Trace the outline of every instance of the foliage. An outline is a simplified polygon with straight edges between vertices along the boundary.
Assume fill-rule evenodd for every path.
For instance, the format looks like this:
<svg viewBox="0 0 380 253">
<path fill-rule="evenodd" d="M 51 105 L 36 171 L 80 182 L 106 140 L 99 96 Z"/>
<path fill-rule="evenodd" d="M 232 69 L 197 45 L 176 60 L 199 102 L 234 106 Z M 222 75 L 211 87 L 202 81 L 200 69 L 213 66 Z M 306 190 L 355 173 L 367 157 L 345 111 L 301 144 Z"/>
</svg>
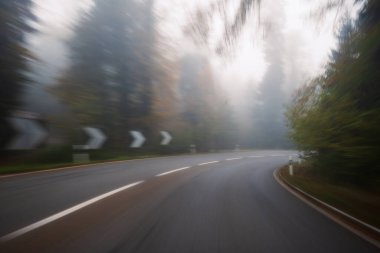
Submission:
<svg viewBox="0 0 380 253">
<path fill-rule="evenodd" d="M 152 58 L 154 42 L 154 18 L 152 1 L 139 2 L 119 0 L 103 1 L 95 1 L 95 6 L 86 14 L 75 28 L 75 35 L 70 42 L 71 54 L 71 65 L 59 80 L 59 84 L 52 91 L 69 106 L 77 125 L 82 126 L 89 125 L 102 128 L 108 138 L 108 145 L 114 148 L 125 148 L 128 142 L 126 129 L 130 127 L 141 129 L 147 128 L 147 118 L 151 113 L 152 97 L 152 82 L 151 78 L 152 66 Z"/>
<path fill-rule="evenodd" d="M 324 173 L 337 178 L 354 181 L 358 183 L 374 180 L 380 176 L 380 164 L 377 157 L 380 152 L 380 86 L 378 85 L 380 78 L 379 64 L 380 60 L 380 3 L 376 1 L 369 1 L 365 4 L 354 26 L 349 19 L 343 27 L 339 35 L 339 46 L 337 50 L 332 52 L 331 63 L 327 66 L 324 74 L 316 78 L 300 89 L 294 97 L 292 105 L 288 108 L 287 117 L 290 128 L 290 136 L 301 150 L 305 150 L 305 157 Z"/>
<path fill-rule="evenodd" d="M 195 63 L 187 60 L 188 56 L 183 57 L 182 63 L 178 63 L 177 57 L 169 46 L 161 41 L 153 9 L 153 1 L 131 1 L 117 0 L 103 1 L 99 0 L 75 27 L 74 36 L 70 41 L 71 63 L 52 90 L 70 109 L 72 119 L 69 124 L 61 123 L 74 141 L 79 139 L 78 131 L 70 131 L 75 123 L 75 130 L 85 126 L 100 127 L 107 137 L 106 147 L 109 151 L 126 150 L 131 140 L 127 131 L 134 130 L 142 131 L 147 140 L 144 146 L 145 150 L 156 151 L 160 142 L 159 131 L 166 130 L 174 136 L 172 147 L 159 147 L 165 151 L 183 151 L 195 143 L 200 150 L 216 149 L 216 144 L 223 146 L 232 141 L 223 139 L 227 131 L 222 122 L 227 118 L 222 111 L 220 95 L 213 80 L 211 67 L 207 61 Z M 192 57 L 200 60 L 200 54 Z"/>
<path fill-rule="evenodd" d="M 230 48 L 233 47 L 242 30 L 248 19 L 248 18 L 252 11 L 257 11 L 258 18 L 260 19 L 260 10 L 261 0 L 241 0 L 237 1 L 237 9 L 232 18 L 229 18 L 229 14 L 230 10 L 228 8 L 232 1 L 224 0 L 215 0 L 204 6 L 197 8 L 191 20 L 184 29 L 184 32 L 189 35 L 198 44 L 209 46 L 209 37 L 212 33 L 214 18 L 219 15 L 222 21 L 224 27 L 224 31 L 220 41 L 217 42 L 216 52 L 221 55 L 226 55 L 230 53 Z"/>
<path fill-rule="evenodd" d="M 31 22 L 36 20 L 31 11 L 32 0 L 13 0 L 11 1 L 0 1 L 0 91 L 0 119 L 1 121 L 15 110 L 20 108 L 21 103 L 20 98 L 21 98 L 24 85 L 30 82 L 27 76 L 28 66 L 28 62 L 35 59 L 25 46 L 26 34 L 34 31 L 31 26 Z M 0 131 L 0 146 L 7 142 L 8 136 L 5 124 L 1 124 Z"/>
<path fill-rule="evenodd" d="M 182 59 L 181 76 L 178 89 L 181 102 L 180 105 L 180 118 L 183 130 L 182 135 L 186 136 L 188 144 L 192 144 L 196 145 L 197 149 L 202 151 L 206 151 L 224 148 L 232 148 L 236 140 L 233 135 L 236 131 L 231 126 L 231 115 L 225 103 L 224 105 L 223 97 L 214 80 L 210 64 L 206 59 L 198 55 L 188 55 Z"/>
<path fill-rule="evenodd" d="M 285 119 L 283 113 L 284 109 L 283 108 L 286 100 L 286 96 L 282 88 L 284 77 L 281 54 L 280 50 L 276 49 L 277 52 L 266 53 L 274 59 L 270 59 L 271 63 L 264 77 L 259 86 L 259 93 L 256 99 L 259 103 L 254 106 L 252 114 L 253 125 L 252 136 L 252 146 L 259 148 L 289 148 L 291 145 L 286 137 L 286 128 Z M 271 39 L 271 48 L 276 48 L 277 42 L 273 43 Z"/>
</svg>

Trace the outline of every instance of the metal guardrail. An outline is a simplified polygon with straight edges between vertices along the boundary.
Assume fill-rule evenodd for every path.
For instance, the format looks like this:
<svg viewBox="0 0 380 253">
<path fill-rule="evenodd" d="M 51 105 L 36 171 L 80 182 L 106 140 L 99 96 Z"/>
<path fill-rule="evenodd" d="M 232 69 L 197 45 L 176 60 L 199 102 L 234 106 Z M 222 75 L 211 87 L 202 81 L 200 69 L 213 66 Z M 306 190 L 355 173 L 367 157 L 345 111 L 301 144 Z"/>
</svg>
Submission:
<svg viewBox="0 0 380 253">
<path fill-rule="evenodd" d="M 303 195 L 302 200 L 306 202 L 306 198 L 310 199 L 323 207 L 321 207 L 316 206 L 316 204 L 310 202 L 312 201 L 307 201 L 307 203 L 319 211 L 335 221 L 336 222 L 342 225 L 362 238 L 366 240 L 374 245 L 380 249 L 380 229 L 361 220 L 352 216 L 341 210 L 328 204 L 317 198 L 297 187 L 288 182 L 279 172 L 281 168 L 277 168 L 273 173 L 273 175 L 277 182 L 286 187 L 288 187 L 295 192 L 295 195 Z M 373 235 L 369 236 L 363 232 L 363 231 L 349 225 L 348 223 L 341 220 L 338 222 L 335 217 L 333 218 L 330 213 L 328 216 L 322 208 L 326 209 L 332 212 L 336 215 L 340 215 L 341 216 L 350 222 L 359 226 L 367 232 Z M 322 209 L 323 210 L 318 210 L 318 209 Z"/>
</svg>

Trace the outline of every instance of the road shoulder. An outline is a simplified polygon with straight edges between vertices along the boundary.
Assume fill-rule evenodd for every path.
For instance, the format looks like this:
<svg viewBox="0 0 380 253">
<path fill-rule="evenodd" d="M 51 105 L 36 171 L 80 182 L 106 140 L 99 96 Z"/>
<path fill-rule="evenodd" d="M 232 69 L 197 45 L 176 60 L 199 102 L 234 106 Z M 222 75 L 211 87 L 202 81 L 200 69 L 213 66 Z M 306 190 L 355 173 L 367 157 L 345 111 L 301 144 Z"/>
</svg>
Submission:
<svg viewBox="0 0 380 253">
<path fill-rule="evenodd" d="M 365 223 L 358 219 L 342 211 L 337 208 L 332 206 L 309 194 L 297 187 L 289 183 L 280 173 L 282 168 L 279 168 L 274 171 L 273 175 L 277 182 L 284 188 L 289 192 L 313 208 L 329 218 L 365 240 L 380 248 L 380 230 L 377 228 Z"/>
</svg>

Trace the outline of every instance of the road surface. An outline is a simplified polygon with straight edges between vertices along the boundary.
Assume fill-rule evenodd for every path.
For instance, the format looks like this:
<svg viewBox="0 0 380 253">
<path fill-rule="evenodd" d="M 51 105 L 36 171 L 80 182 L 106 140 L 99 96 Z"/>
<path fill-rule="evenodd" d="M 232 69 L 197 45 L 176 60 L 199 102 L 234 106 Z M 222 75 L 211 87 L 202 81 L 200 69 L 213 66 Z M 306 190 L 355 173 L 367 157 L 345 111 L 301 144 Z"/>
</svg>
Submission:
<svg viewBox="0 0 380 253">
<path fill-rule="evenodd" d="M 180 156 L 157 158 L 93 165 L 87 167 L 67 169 L 0 178 L 0 252 L 135 252 L 175 253 L 198 252 L 290 252 L 294 253 L 333 252 L 379 252 L 377 248 L 319 213 L 295 197 L 278 184 L 273 177 L 274 169 L 286 163 L 292 151 L 272 151 L 238 152 Z"/>
</svg>

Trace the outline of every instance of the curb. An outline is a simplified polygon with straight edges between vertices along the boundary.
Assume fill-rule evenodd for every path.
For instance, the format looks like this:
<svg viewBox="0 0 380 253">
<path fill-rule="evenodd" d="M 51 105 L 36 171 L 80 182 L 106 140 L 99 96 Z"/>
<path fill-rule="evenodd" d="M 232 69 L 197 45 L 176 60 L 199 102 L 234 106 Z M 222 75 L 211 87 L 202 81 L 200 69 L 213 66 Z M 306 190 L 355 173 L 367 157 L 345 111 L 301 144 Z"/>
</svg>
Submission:
<svg viewBox="0 0 380 253">
<path fill-rule="evenodd" d="M 273 173 L 275 179 L 281 186 L 308 205 L 321 213 L 353 233 L 372 244 L 378 248 L 380 248 L 380 229 L 375 227 L 356 218 L 322 201 L 291 184 L 282 177 L 280 171 L 281 168 L 277 168 Z"/>
</svg>

